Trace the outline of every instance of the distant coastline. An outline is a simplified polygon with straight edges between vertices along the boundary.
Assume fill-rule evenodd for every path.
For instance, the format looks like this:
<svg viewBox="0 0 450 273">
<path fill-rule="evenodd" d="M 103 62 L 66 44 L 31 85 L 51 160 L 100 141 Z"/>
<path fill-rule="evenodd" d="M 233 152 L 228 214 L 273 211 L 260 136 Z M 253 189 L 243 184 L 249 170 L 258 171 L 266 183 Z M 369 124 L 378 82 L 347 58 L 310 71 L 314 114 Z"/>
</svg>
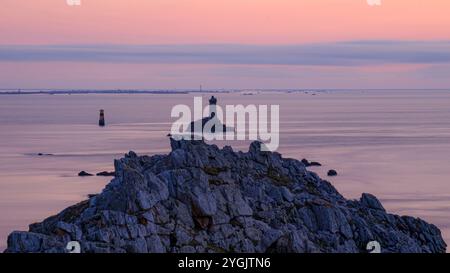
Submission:
<svg viewBox="0 0 450 273">
<path fill-rule="evenodd" d="M 0 89 L 0 95 L 34 95 L 38 94 L 57 95 L 86 94 L 163 94 L 179 94 L 202 93 L 243 93 L 243 95 L 254 95 L 260 92 L 281 92 L 294 93 L 292 92 L 306 93 L 310 92 L 317 93 L 323 93 L 339 91 L 388 91 L 386 90 L 395 91 L 446 91 L 450 92 L 450 88 L 446 89 L 435 89 L 431 88 L 424 89 L 420 88 L 410 89 L 387 88 L 379 89 L 369 89 L 365 88 L 355 89 L 325 89 L 327 88 L 319 89 L 315 88 L 283 89 L 269 89 L 259 88 L 237 89 L 206 89 L 202 90 L 190 89 L 125 89 L 18 89 Z"/>
<path fill-rule="evenodd" d="M 71 94 L 187 94 L 191 92 L 187 91 L 174 91 L 156 90 L 152 91 L 138 90 L 18 90 L 14 91 L 0 91 L 0 95 L 19 95 L 42 94 L 55 95 L 66 94 L 64 95 Z"/>
</svg>

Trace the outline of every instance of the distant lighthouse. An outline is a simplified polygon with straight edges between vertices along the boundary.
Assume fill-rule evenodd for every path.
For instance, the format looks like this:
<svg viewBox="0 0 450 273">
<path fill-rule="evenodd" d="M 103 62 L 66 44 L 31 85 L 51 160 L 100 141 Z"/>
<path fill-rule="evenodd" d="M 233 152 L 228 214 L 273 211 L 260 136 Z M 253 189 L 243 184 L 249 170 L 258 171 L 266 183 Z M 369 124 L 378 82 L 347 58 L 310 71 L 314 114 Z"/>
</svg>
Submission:
<svg viewBox="0 0 450 273">
<path fill-rule="evenodd" d="M 215 117 L 217 109 L 217 100 L 213 95 L 209 100 L 209 106 L 210 118 L 211 118 Z"/>
<path fill-rule="evenodd" d="M 104 125 L 105 127 L 105 120 L 104 111 L 102 108 L 100 111 L 99 122 L 99 126 L 103 127 Z"/>
</svg>

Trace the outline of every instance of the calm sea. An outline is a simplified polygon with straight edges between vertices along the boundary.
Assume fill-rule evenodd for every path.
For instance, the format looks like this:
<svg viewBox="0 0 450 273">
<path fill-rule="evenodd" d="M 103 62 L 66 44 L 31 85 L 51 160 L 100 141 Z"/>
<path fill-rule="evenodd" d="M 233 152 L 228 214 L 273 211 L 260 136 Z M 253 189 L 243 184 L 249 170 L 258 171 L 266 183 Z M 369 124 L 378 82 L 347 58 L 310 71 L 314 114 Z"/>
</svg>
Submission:
<svg viewBox="0 0 450 273">
<path fill-rule="evenodd" d="M 450 91 L 423 90 L 405 91 L 393 90 L 367 91 L 336 91 L 299 93 L 277 92 L 265 92 L 246 95 L 239 93 L 226 93 L 216 94 L 220 104 L 280 104 L 281 140 L 279 150 L 285 157 L 302 158 L 321 162 L 324 166 L 309 168 L 325 178 L 329 169 L 337 169 L 339 176 L 329 179 L 346 198 L 359 198 L 362 192 L 369 192 L 378 196 L 389 211 L 398 214 L 420 217 L 435 224 L 443 231 L 446 241 L 450 243 Z M 78 177 L 77 173 L 82 170 L 93 173 L 113 170 L 113 160 L 132 149 L 140 154 L 168 153 L 169 149 L 167 134 L 170 130 L 172 120 L 170 114 L 172 106 L 182 103 L 192 106 L 194 94 L 110 94 L 54 95 L 37 94 L 33 95 L 0 95 L 0 250 L 5 248 L 7 235 L 14 230 L 27 230 L 28 224 L 39 221 L 58 212 L 68 206 L 86 198 L 87 194 L 100 192 L 110 178 L 96 177 Z M 99 109 L 105 109 L 107 126 L 101 129 L 97 126 Z M 247 150 L 249 143 L 235 143 L 235 149 Z M 210 94 L 201 94 L 204 98 L 205 105 Z M 39 157 L 37 153 L 53 154 Z"/>
</svg>

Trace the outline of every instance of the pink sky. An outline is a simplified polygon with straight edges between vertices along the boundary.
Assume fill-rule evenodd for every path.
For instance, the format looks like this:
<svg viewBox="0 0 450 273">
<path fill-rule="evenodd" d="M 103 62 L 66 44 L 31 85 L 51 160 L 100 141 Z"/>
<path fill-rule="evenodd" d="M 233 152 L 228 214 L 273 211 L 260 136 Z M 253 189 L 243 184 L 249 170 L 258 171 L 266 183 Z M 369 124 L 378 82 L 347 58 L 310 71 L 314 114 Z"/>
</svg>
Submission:
<svg viewBox="0 0 450 273">
<path fill-rule="evenodd" d="M 105 43 L 159 44 L 170 43 L 301 43 L 323 41 L 376 39 L 411 39 L 415 40 L 432 39 L 450 39 L 450 0 L 383 0 L 382 5 L 378 7 L 370 7 L 365 0 L 82 0 L 82 5 L 78 7 L 69 7 L 64 0 L 2 0 L 0 12 L 0 44 Z"/>
<path fill-rule="evenodd" d="M 148 45 L 161 44 L 238 44 L 267 45 L 286 44 L 290 45 L 316 43 L 332 43 L 340 41 L 390 40 L 401 41 L 409 40 L 418 41 L 450 41 L 450 0 L 382 0 L 382 6 L 370 7 L 365 0 L 82 0 L 82 6 L 68 6 L 65 0 L 2 0 L 0 12 L 0 45 L 121 44 Z M 29 81 L 25 83 L 0 78 L 0 85 L 11 87 L 23 84 L 28 87 L 44 83 L 48 79 L 50 71 L 72 71 L 70 63 L 37 63 L 30 61 L 30 66 L 47 67 L 37 75 L 27 75 Z M 403 67 L 402 73 L 416 72 L 420 69 L 427 69 L 428 73 L 436 70 L 436 65 L 390 64 L 386 67 Z M 103 86 L 100 78 L 116 78 L 125 66 L 121 68 L 113 68 L 111 67 L 111 74 L 103 69 L 104 77 L 100 77 L 98 81 L 92 78 L 85 82 L 86 87 Z M 161 65 L 159 70 L 155 64 L 147 65 L 149 73 L 161 75 L 172 74 L 181 69 Z M 315 81 L 326 82 L 328 86 L 333 86 L 335 75 L 327 81 L 329 72 L 325 69 L 321 77 L 304 82 L 304 86 L 316 86 Z M 164 81 L 154 83 L 149 75 L 147 79 L 142 79 L 132 82 L 142 87 L 167 86 Z M 25 65 L 0 61 L 0 70 L 7 72 Z M 224 77 L 222 81 L 214 79 L 214 87 L 229 87 L 229 78 Z M 255 78 L 241 79 L 242 86 L 251 86 Z M 450 82 L 431 82 L 438 87 L 450 86 Z M 293 87 L 300 87 L 303 83 L 296 80 L 291 82 Z M 350 70 L 342 68 L 339 75 L 347 74 L 351 76 Z M 391 86 L 402 86 L 403 82 L 392 80 Z M 365 67 L 361 72 L 367 71 L 380 70 L 380 65 L 373 69 Z M 169 88 L 185 86 L 181 80 Z M 209 81 L 205 78 L 190 79 L 189 84 L 193 81 Z M 274 88 L 277 82 L 272 80 L 269 87 Z M 442 65 L 443 69 L 449 69 L 448 64 Z M 78 64 L 72 68 L 79 71 Z M 220 63 L 216 67 L 224 70 Z M 122 74 L 126 79 L 131 76 Z M 355 87 L 362 86 L 360 81 Z M 286 86 L 286 77 L 282 81 Z M 259 68 L 271 69 L 267 66 Z M 59 84 L 64 85 L 64 80 Z"/>
</svg>

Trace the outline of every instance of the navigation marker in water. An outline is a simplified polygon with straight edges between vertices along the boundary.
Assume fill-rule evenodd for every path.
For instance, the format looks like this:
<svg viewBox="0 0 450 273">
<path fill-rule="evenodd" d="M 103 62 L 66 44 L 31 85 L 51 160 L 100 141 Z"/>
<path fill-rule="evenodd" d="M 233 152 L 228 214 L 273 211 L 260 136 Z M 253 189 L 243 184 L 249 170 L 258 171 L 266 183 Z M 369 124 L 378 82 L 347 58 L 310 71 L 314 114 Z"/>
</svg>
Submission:
<svg viewBox="0 0 450 273">
<path fill-rule="evenodd" d="M 99 124 L 99 126 L 103 127 L 104 125 L 105 127 L 105 122 L 104 111 L 102 108 L 100 111 Z"/>
</svg>

